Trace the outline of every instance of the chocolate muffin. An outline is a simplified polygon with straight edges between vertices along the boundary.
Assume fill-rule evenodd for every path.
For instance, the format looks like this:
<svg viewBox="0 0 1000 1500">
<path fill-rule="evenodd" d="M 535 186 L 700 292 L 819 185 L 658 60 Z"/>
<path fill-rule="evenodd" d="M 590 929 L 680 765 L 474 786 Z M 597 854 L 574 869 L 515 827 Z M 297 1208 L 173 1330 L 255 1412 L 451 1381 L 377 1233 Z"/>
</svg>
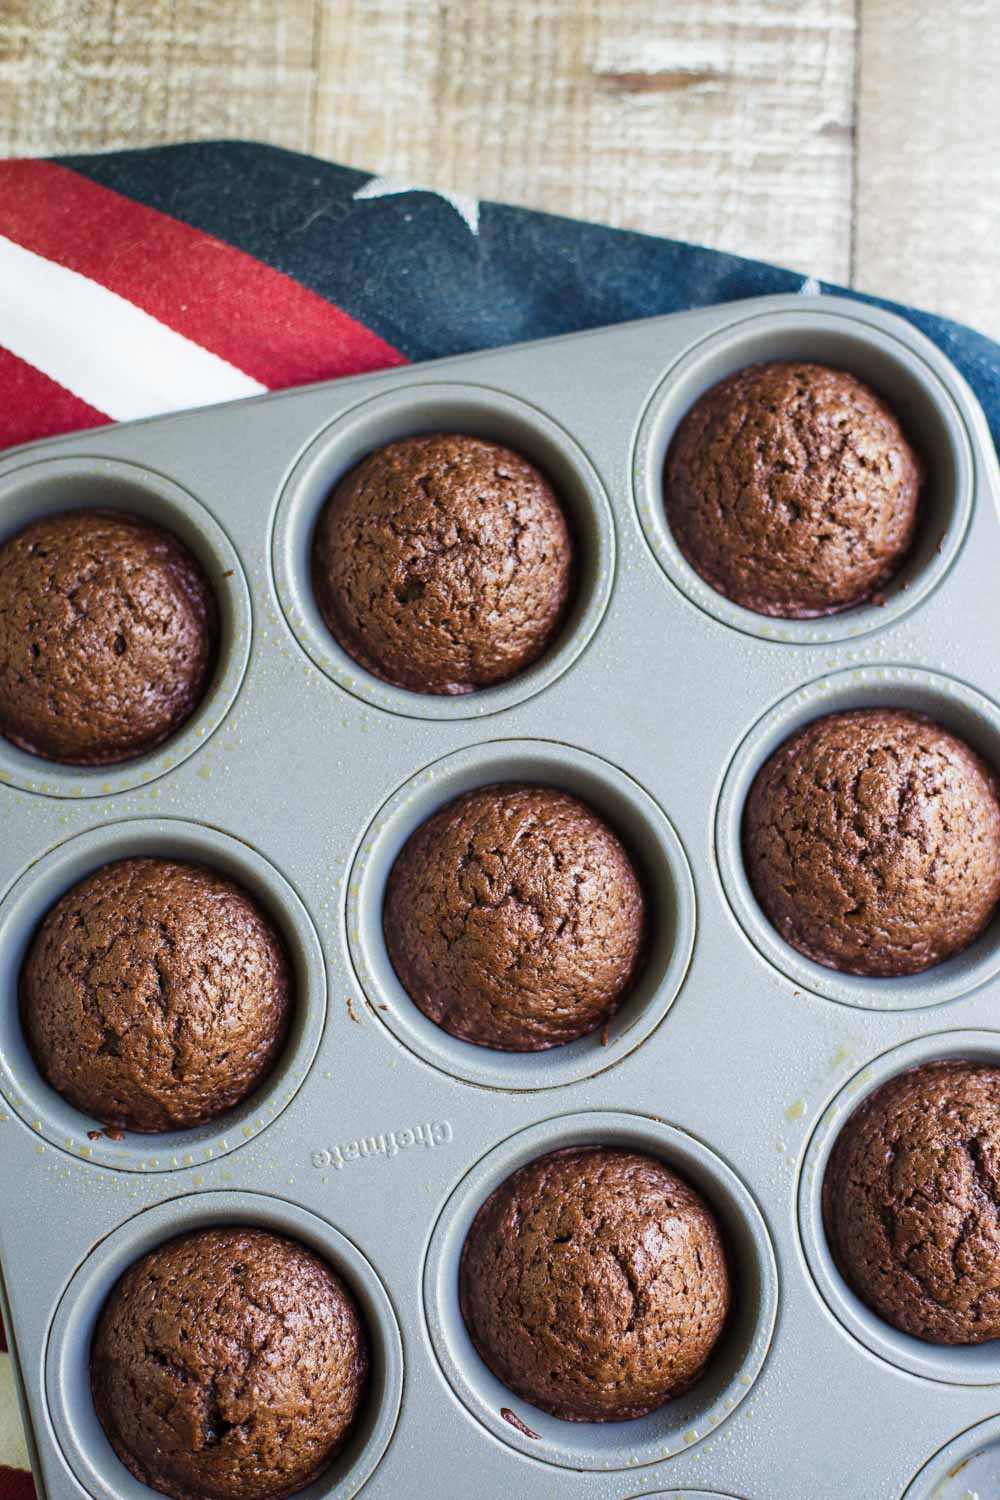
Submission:
<svg viewBox="0 0 1000 1500">
<path fill-rule="evenodd" d="M 348 1439 L 364 1396 L 369 1366 L 368 1338 L 361 1316 L 347 1288 L 326 1262 L 294 1240 L 254 1228 L 238 1226 L 201 1230 L 172 1239 L 133 1264 L 113 1288 L 100 1313 L 91 1349 L 91 1386 L 96 1413 L 119 1459 L 140 1482 L 179 1500 L 283 1500 L 315 1480 Z"/>
<path fill-rule="evenodd" d="M 200 702 L 215 669 L 218 629 L 215 597 L 197 560 L 174 536 L 133 516 L 118 511 L 76 510 L 36 520 L 0 546 L 0 733 L 23 750 L 70 765 L 95 766 L 127 760 L 155 747 L 180 728 Z"/>
<path fill-rule="evenodd" d="M 743 820 L 744 862 L 756 898 L 781 937 L 813 961 L 852 974 L 899 977 L 920 972 L 963 950 L 984 931 L 1000 898 L 1000 791 L 995 774 L 963 740 L 921 714 L 895 709 L 865 709 L 832 714 L 814 721 L 783 743 L 757 773 L 746 803 Z"/>
<path fill-rule="evenodd" d="M 900 568 L 913 540 L 923 468 L 891 410 L 876 394 L 849 373 L 817 364 L 796 362 L 752 365 L 726 378 L 704 394 L 683 419 L 670 446 L 665 469 L 665 503 L 672 531 L 687 560 L 713 588 L 743 607 L 764 615 L 794 618 L 828 615 L 868 601 Z"/>
<path fill-rule="evenodd" d="M 557 1417 L 577 1421 L 616 1421 L 640 1417 L 687 1390 L 700 1376 L 723 1329 L 731 1297 L 726 1255 L 716 1218 L 701 1197 L 662 1162 L 633 1150 L 585 1145 L 551 1153 L 517 1170 L 480 1207 L 463 1246 L 459 1275 L 460 1309 L 476 1350 L 494 1374 L 517 1395 Z"/>
<path fill-rule="evenodd" d="M 637 873 L 617 836 L 595 812 L 578 799 L 552 787 L 508 783 L 478 788 L 445 805 L 410 836 L 390 872 L 382 914 L 389 956 L 404 988 L 423 1012 L 450 1034 L 481 1046 L 510 1051 L 537 1051 L 565 1043 L 601 1027 L 622 1004 L 641 964 L 647 922 L 644 896 Z"/>
<path fill-rule="evenodd" d="M 314 537 L 313 588 L 326 624 L 341 646 L 367 670 L 389 682 L 422 694 L 462 694 L 504 681 L 525 669 L 545 652 L 559 631 L 571 591 L 573 548 L 564 512 L 545 477 L 527 461 L 506 447 L 466 435 L 441 433 L 413 437 L 378 448 L 342 479 L 327 500 Z"/>
<path fill-rule="evenodd" d="M 863 1301 L 891 1325 L 918 1338 L 938 1344 L 975 1344 L 1000 1337 L 1000 1069 L 981 1063 L 948 1059 L 905 1071 L 873 1091 L 847 1120 L 834 1146 L 823 1181 L 823 1216 L 829 1246 L 841 1274 Z"/>
<path fill-rule="evenodd" d="M 292 999 L 292 974 L 284 945 L 274 925 L 244 890 L 224 876 L 201 866 L 157 858 L 133 858 L 105 865 L 68 891 L 48 912 L 31 944 L 21 977 L 21 1021 L 37 1065 L 48 1083 L 74 1106 L 102 1123 L 141 1132 L 167 1131 L 198 1125 L 232 1108 L 262 1082 L 276 1060 L 285 1038 Z"/>
</svg>

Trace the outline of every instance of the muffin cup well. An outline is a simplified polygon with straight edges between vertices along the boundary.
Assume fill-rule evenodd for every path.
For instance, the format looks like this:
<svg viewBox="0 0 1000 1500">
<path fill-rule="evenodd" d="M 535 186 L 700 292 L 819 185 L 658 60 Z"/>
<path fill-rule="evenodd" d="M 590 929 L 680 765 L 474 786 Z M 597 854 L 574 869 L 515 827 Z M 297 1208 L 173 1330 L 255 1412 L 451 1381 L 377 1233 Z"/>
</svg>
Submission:
<svg viewBox="0 0 1000 1500">
<path fill-rule="evenodd" d="M 894 623 L 926 597 L 944 577 L 960 550 L 972 511 L 974 467 L 969 438 L 956 403 L 948 389 L 949 365 L 928 340 L 922 355 L 886 331 L 849 312 L 812 309 L 805 298 L 800 309 L 748 315 L 701 340 L 670 368 L 653 394 L 642 418 L 633 457 L 633 484 L 640 522 L 650 547 L 669 579 L 692 603 L 729 627 L 766 640 L 800 645 L 849 640 Z M 849 371 L 887 400 L 927 468 L 915 542 L 897 577 L 880 591 L 881 604 L 870 602 L 828 617 L 799 620 L 762 616 L 731 601 L 705 581 L 685 558 L 671 532 L 664 501 L 664 467 L 671 440 L 683 417 L 705 391 L 727 376 L 753 363 L 804 359 Z"/>
<path fill-rule="evenodd" d="M 807 959 L 781 937 L 761 908 L 748 881 L 742 853 L 741 831 L 744 806 L 756 773 L 777 747 L 807 723 L 831 713 L 860 708 L 909 709 L 926 714 L 968 742 L 995 769 L 1000 773 L 1000 707 L 970 686 L 943 674 L 904 666 L 850 667 L 801 686 L 766 712 L 741 742 L 726 772 L 716 810 L 715 837 L 718 872 L 731 909 L 749 941 L 767 961 L 798 986 L 839 1003 L 871 1010 L 906 1010 L 932 1006 L 967 994 L 1000 973 L 1000 913 L 996 913 L 984 933 L 964 951 L 916 975 L 884 978 L 849 975 Z"/>
<path fill-rule="evenodd" d="M 203 698 L 178 731 L 153 750 L 110 766 L 82 767 L 63 765 L 19 749 L 0 734 L 0 783 L 52 797 L 93 797 L 128 791 L 150 783 L 185 760 L 209 739 L 233 704 L 243 679 L 249 657 L 252 631 L 250 596 L 240 559 L 224 531 L 199 501 L 167 477 L 121 460 L 71 457 L 35 460 L 8 473 L 0 482 L 0 542 L 43 515 L 90 508 L 121 510 L 168 530 L 191 551 L 203 568 L 217 601 L 219 621 L 218 655 L 214 675 Z"/>
<path fill-rule="evenodd" d="M 827 1242 L 822 1211 L 823 1180 L 838 1134 L 856 1108 L 879 1086 L 902 1071 L 939 1059 L 970 1060 L 1000 1066 L 1000 1032 L 981 1030 L 957 1030 L 931 1033 L 888 1050 L 860 1069 L 837 1092 L 822 1111 L 806 1147 L 797 1184 L 798 1225 L 802 1248 L 815 1288 L 835 1321 L 872 1353 L 896 1367 L 924 1379 L 956 1385 L 981 1386 L 1000 1384 L 1000 1341 L 964 1346 L 931 1344 L 895 1328 L 867 1306 L 850 1287 L 837 1268 Z"/>
<path fill-rule="evenodd" d="M 165 1241 L 191 1231 L 230 1224 L 248 1224 L 296 1238 L 327 1260 L 352 1292 L 365 1319 L 371 1343 L 372 1365 L 368 1394 L 348 1443 L 324 1474 L 301 1492 L 302 1500 L 348 1500 L 365 1484 L 389 1445 L 398 1418 L 403 1384 L 403 1353 L 397 1318 L 383 1283 L 361 1250 L 323 1219 L 289 1202 L 254 1192 L 215 1190 L 163 1201 L 126 1221 L 95 1246 L 73 1275 L 56 1308 L 45 1349 L 45 1385 L 50 1419 L 63 1457 L 86 1492 L 97 1500 L 149 1500 L 150 1489 L 134 1478 L 117 1457 L 96 1416 L 90 1393 L 89 1359 L 95 1325 L 104 1301 L 121 1275 L 135 1261 Z"/>
<path fill-rule="evenodd" d="M 900 1500 L 970 1500 L 971 1496 L 982 1494 L 984 1500 L 995 1490 L 1000 1469 L 1000 1416 L 993 1416 L 960 1433 L 930 1458 L 906 1488 Z"/>
<path fill-rule="evenodd" d="M 424 1310 L 433 1349 L 446 1379 L 463 1405 L 494 1436 L 523 1455 L 554 1466 L 589 1471 L 614 1471 L 650 1464 L 678 1454 L 713 1432 L 748 1394 L 763 1365 L 773 1336 L 778 1308 L 778 1276 L 771 1239 L 762 1215 L 746 1186 L 715 1152 L 677 1127 L 644 1115 L 607 1111 L 567 1114 L 527 1128 L 492 1148 L 458 1184 L 447 1201 L 432 1233 L 423 1272 Z M 645 1417 L 626 1422 L 578 1423 L 551 1416 L 515 1395 L 494 1376 L 474 1349 L 459 1308 L 459 1260 L 468 1231 L 482 1202 L 516 1169 L 553 1150 L 585 1144 L 613 1145 L 635 1149 L 660 1158 L 700 1192 L 717 1215 L 733 1262 L 733 1304 L 727 1325 L 700 1381 L 690 1390 Z M 501 1414 L 510 1410 L 537 1437 L 528 1436 Z"/>
<path fill-rule="evenodd" d="M 663 1019 L 677 995 L 690 962 L 695 930 L 695 890 L 684 850 L 665 814 L 647 793 L 623 771 L 592 754 L 559 743 L 536 740 L 499 740 L 457 751 L 428 766 L 400 787 L 378 813 L 364 836 L 347 884 L 347 939 L 358 978 L 374 1014 L 404 1046 L 433 1067 L 471 1083 L 508 1090 L 533 1090 L 575 1082 L 616 1065 L 646 1039 Z M 530 1053 L 499 1051 L 454 1038 L 424 1014 L 407 993 L 389 959 L 382 926 L 383 895 L 393 863 L 411 833 L 444 804 L 474 788 L 507 781 L 548 784 L 580 797 L 609 823 L 635 861 L 651 911 L 651 939 L 636 983 L 606 1028 L 561 1046 Z"/>
<path fill-rule="evenodd" d="M 256 1137 L 288 1104 L 307 1074 L 322 1035 L 326 1011 L 326 972 L 319 938 L 301 899 L 270 862 L 244 842 L 206 826 L 174 819 L 137 819 L 88 830 L 55 847 L 20 875 L 0 905 L 0 1093 L 12 1109 L 44 1140 L 92 1164 L 128 1171 L 153 1172 L 187 1168 L 221 1156 Z M 66 891 L 107 862 L 142 856 L 157 856 L 206 864 L 243 886 L 271 917 L 286 943 L 295 978 L 295 995 L 287 1041 L 273 1069 L 257 1089 L 237 1107 L 198 1127 L 159 1133 L 126 1133 L 122 1141 L 110 1139 L 100 1122 L 78 1110 L 46 1084 L 30 1052 L 21 1027 L 18 998 L 20 973 L 33 937 L 48 910 Z"/>
<path fill-rule="evenodd" d="M 430 382 L 380 394 L 356 407 L 321 431 L 297 461 L 286 483 L 275 516 L 271 549 L 276 591 L 288 626 L 315 666 L 340 687 L 374 706 L 408 717 L 435 720 L 470 719 L 498 712 L 533 696 L 567 670 L 596 631 L 610 597 L 615 565 L 615 532 L 609 502 L 595 469 L 572 437 L 542 411 L 505 392 L 479 386 Z M 435 431 L 457 432 L 506 444 L 539 468 L 551 484 L 567 516 L 576 551 L 575 593 L 559 634 L 549 650 L 528 669 L 505 682 L 457 697 L 417 693 L 382 681 L 357 663 L 337 642 L 322 618 L 311 584 L 312 539 L 324 503 L 339 479 L 373 450 L 404 437 Z"/>
</svg>

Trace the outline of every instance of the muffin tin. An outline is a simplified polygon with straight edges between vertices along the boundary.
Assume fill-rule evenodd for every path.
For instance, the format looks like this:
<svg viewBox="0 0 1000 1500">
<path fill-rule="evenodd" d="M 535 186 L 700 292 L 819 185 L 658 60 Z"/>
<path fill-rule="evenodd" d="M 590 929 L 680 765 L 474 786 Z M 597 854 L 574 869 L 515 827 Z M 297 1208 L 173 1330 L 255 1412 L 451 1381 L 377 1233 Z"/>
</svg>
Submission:
<svg viewBox="0 0 1000 1500">
<path fill-rule="evenodd" d="M 824 1156 L 847 1111 L 885 1075 L 927 1056 L 999 1057 L 1000 921 L 967 953 L 913 980 L 860 980 L 811 965 L 781 942 L 760 913 L 741 867 L 738 820 L 749 781 L 769 750 L 802 722 L 832 709 L 887 702 L 930 711 L 1000 765 L 997 461 L 982 411 L 950 362 L 906 321 L 845 299 L 784 296 L 739 303 L 50 440 L 0 461 L 0 537 L 47 509 L 114 504 L 170 526 L 198 553 L 220 595 L 224 635 L 216 683 L 177 739 L 135 762 L 93 771 L 51 766 L 0 742 L 0 1239 L 11 1339 L 36 1446 L 38 1487 L 52 1500 L 150 1496 L 119 1464 L 92 1414 L 86 1376 L 88 1343 L 103 1294 L 129 1262 L 171 1233 L 210 1222 L 253 1222 L 290 1231 L 325 1253 L 363 1302 L 376 1355 L 372 1400 L 350 1445 L 306 1497 L 523 1494 L 527 1500 L 712 1495 L 750 1500 L 959 1497 L 965 1471 L 999 1481 L 1000 1364 L 990 1347 L 935 1351 L 879 1325 L 842 1283 L 827 1253 L 817 1205 Z M 291 946 L 302 1001 L 288 1052 L 257 1096 L 210 1128 L 114 1142 L 45 1087 L 26 1052 L 17 1021 L 16 975 L 33 928 L 52 900 L 95 865 L 139 851 L 202 858 L 243 881 L 278 920 Z M 458 1314 L 456 1272 L 463 1234 L 479 1202 L 510 1170 L 543 1151 L 580 1141 L 630 1142 L 671 1162 L 705 1194 L 724 1222 L 736 1262 L 736 1312 L 705 1378 L 687 1396 L 634 1423 L 572 1424 L 547 1416 L 504 1391 L 476 1357 Z M 441 1033 L 404 996 L 387 960 L 379 916 L 384 877 L 410 830 L 442 802 L 472 786 L 504 779 L 546 780 L 584 796 L 615 825 L 645 874 L 655 909 L 655 941 L 640 987 L 603 1033 L 536 1056 L 485 1052 Z M 407 433 L 446 428 L 505 441 L 541 465 L 567 505 L 582 563 L 576 604 L 554 649 L 520 678 L 465 698 L 421 697 L 373 679 L 338 649 L 320 621 L 308 584 L 310 531 L 332 482 L 368 450 Z M 822 620 L 782 621 L 751 615 L 711 592 L 680 556 L 663 517 L 660 478 L 669 437 L 686 409 L 717 378 L 755 359 L 810 358 L 849 368 L 885 395 L 929 464 L 929 486 L 916 550 L 883 602 Z"/>
</svg>

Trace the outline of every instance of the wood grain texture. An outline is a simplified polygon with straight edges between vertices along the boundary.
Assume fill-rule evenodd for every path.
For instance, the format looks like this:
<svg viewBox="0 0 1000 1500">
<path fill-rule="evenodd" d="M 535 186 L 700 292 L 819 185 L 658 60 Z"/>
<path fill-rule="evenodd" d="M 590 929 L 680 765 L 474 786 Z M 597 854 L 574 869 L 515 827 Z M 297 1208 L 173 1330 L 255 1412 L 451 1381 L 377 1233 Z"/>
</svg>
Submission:
<svg viewBox="0 0 1000 1500">
<path fill-rule="evenodd" d="M 854 0 L 691 0 L 679 7 L 652 0 L 553 0 L 502 7 L 485 0 L 446 6 L 399 0 L 321 0 L 316 143 L 320 155 L 369 164 L 410 180 L 706 243 L 796 266 L 819 276 L 843 279 L 849 270 Z"/>
<path fill-rule="evenodd" d="M 1000 338 L 1000 298 L 997 293 L 1000 218 L 1000 5 L 990 0 L 864 0 L 859 57 L 858 142 L 854 275 L 859 288 L 908 299 L 973 323 Z"/>
<path fill-rule="evenodd" d="M 1000 306 L 993 289 L 1000 224 L 1000 4 L 985 0 L 680 0 L 238 0 L 0 0 L 0 155 L 50 154 L 224 136 L 258 138 L 423 183 L 683 238 L 757 256 L 951 313 L 1000 334 Z"/>
<path fill-rule="evenodd" d="M 41 155 L 225 136 L 255 136 L 299 149 L 309 149 L 315 85 L 313 0 L 95 0 L 0 0 L 0 155 Z"/>
</svg>

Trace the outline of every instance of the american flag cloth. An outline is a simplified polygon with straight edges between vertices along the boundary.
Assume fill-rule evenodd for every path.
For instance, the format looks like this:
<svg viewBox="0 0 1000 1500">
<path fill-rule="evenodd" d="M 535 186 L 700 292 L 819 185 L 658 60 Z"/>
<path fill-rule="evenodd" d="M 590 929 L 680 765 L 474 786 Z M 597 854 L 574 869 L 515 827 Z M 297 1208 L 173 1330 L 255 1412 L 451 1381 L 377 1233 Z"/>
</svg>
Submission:
<svg viewBox="0 0 1000 1500">
<path fill-rule="evenodd" d="M 268 147 L 240 142 L 212 142 L 94 156 L 0 161 L 0 449 L 58 433 L 261 393 L 272 389 L 763 294 L 839 290 L 809 277 L 716 251 L 444 193 Z M 1000 431 L 1000 349 L 990 340 L 951 321 L 877 299 L 862 298 L 901 313 L 938 343 L 964 374 L 984 408 L 996 442 Z M 26 1500 L 34 1494 L 8 1353 L 0 1354 L 0 1500 Z"/>
</svg>

